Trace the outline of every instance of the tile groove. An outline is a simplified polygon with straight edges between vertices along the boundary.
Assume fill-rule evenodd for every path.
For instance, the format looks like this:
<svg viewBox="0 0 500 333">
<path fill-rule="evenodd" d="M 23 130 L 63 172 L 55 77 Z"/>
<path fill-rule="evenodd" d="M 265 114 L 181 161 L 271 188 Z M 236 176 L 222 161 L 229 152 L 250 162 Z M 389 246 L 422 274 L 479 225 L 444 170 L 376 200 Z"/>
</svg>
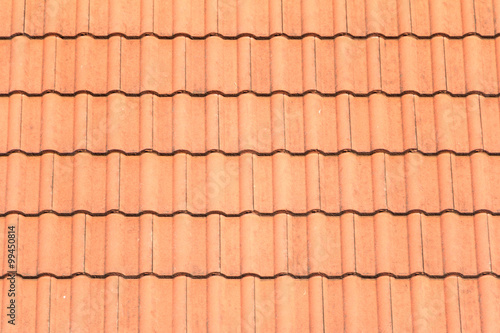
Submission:
<svg viewBox="0 0 500 333">
<path fill-rule="evenodd" d="M 117 276 L 117 297 L 116 314 L 116 318 L 117 332 L 119 332 L 119 314 L 120 296 L 120 280 Z"/>
<path fill-rule="evenodd" d="M 28 0 L 24 0 L 23 13 L 23 34 L 25 33 L 26 29 L 26 1 Z"/>
<path fill-rule="evenodd" d="M 479 115 L 480 126 L 481 136 L 481 145 L 484 150 L 484 137 L 483 126 L 482 111 L 481 104 L 481 100 L 480 96 L 477 96 L 478 101 Z"/>
<path fill-rule="evenodd" d="M 321 281 L 321 292 L 322 310 L 322 315 L 323 333 L 327 332 L 326 331 L 325 316 L 325 309 L 324 292 L 324 282 L 323 277 L 320 277 Z"/>
<path fill-rule="evenodd" d="M 423 238 L 424 240 L 423 234 L 422 217 L 420 213 L 419 215 L 419 223 L 420 229 L 419 227 L 420 233 L 420 240 L 421 252 L 422 266 L 422 270 L 425 271 L 425 266 L 424 253 L 424 249 Z"/>
<path fill-rule="evenodd" d="M 21 105 L 20 110 L 20 114 L 19 131 L 19 146 L 22 147 L 22 135 L 23 123 L 23 119 L 24 95 L 22 95 L 20 101 Z"/>
<path fill-rule="evenodd" d="M 412 98 L 413 114 L 415 133 L 415 145 L 418 151 L 418 146 L 419 142 L 418 137 L 418 132 L 417 119 L 416 110 L 415 95 L 413 95 Z M 484 149 L 484 146 L 483 147 Z"/>
<path fill-rule="evenodd" d="M 352 131 L 351 114 L 351 108 L 350 97 L 348 94 L 348 109 L 347 107 L 348 113 L 348 119 L 349 137 L 349 142 L 350 148 L 351 150 L 353 145 L 352 142 Z"/>
<path fill-rule="evenodd" d="M 460 332 L 462 332 L 462 315 L 460 297 L 460 290 L 459 281 L 458 277 L 456 277 L 457 289 L 457 294 L 458 312 L 460 328 Z"/>
<path fill-rule="evenodd" d="M 287 264 L 286 273 L 289 273 L 289 259 L 290 261 L 289 252 L 289 240 L 288 227 L 289 229 L 288 220 L 288 215 L 286 215 L 285 218 L 286 226 L 285 224 L 286 230 L 286 252 Z"/>
<path fill-rule="evenodd" d="M 451 192 L 451 196 L 453 209 L 455 209 L 455 186 L 454 182 L 453 169 L 452 154 L 447 153 L 449 154 L 450 172 L 450 176 Z"/>
<path fill-rule="evenodd" d="M 53 209 L 54 193 L 54 182 L 55 164 L 55 154 L 52 154 L 51 179 L 51 196 L 50 200 L 51 200 L 50 206 L 52 210 Z"/>
<path fill-rule="evenodd" d="M 410 33 L 414 34 L 413 33 L 413 25 L 412 8 L 412 1 L 410 0 L 408 0 L 409 7 L 409 11 L 410 27 Z"/>
<path fill-rule="evenodd" d="M 218 266 L 219 272 L 222 272 L 221 265 L 222 254 L 221 245 L 222 234 L 221 225 L 221 217 L 219 214 L 218 221 L 218 227 L 219 231 L 218 236 L 219 251 Z"/>
<path fill-rule="evenodd" d="M 379 75 L 379 80 L 380 90 L 384 91 L 383 90 L 383 82 L 382 73 L 383 73 L 382 69 L 382 65 L 381 48 L 381 41 L 380 37 L 377 37 L 378 41 L 378 57 Z"/>
<path fill-rule="evenodd" d="M 119 44 L 119 79 L 119 90 L 123 90 L 121 89 L 122 85 L 122 38 L 120 35 L 119 39 L 120 43 Z"/>
<path fill-rule="evenodd" d="M 442 37 L 443 54 L 444 62 L 444 66 L 445 86 L 447 92 L 448 90 L 448 79 L 447 66 L 447 62 L 446 49 L 445 38 Z"/>
<path fill-rule="evenodd" d="M 356 228 L 355 215 L 352 215 L 353 236 L 354 258 L 354 270 L 357 274 L 357 259 L 356 242 Z"/>
<path fill-rule="evenodd" d="M 48 319 L 47 317 L 48 325 L 48 332 L 50 332 L 51 326 L 51 322 L 50 317 L 51 319 L 51 315 L 52 293 L 52 285 L 51 287 L 52 282 L 52 278 L 49 278 L 49 292 L 48 309 Z M 17 273 L 16 275 L 18 275 Z"/>
<path fill-rule="evenodd" d="M 394 331 L 394 327 L 393 310 L 393 306 L 392 297 L 393 299 L 392 292 L 392 283 L 390 278 L 389 280 L 389 297 L 391 313 L 391 332 L 393 333 Z"/>
<path fill-rule="evenodd" d="M 85 213 L 84 218 L 84 230 L 83 237 L 84 235 L 83 253 L 83 272 L 86 272 L 86 266 L 85 268 L 86 262 L 86 256 L 87 234 L 87 216 Z M 153 267 L 152 270 L 154 270 Z"/>
<path fill-rule="evenodd" d="M 89 115 L 88 105 L 88 101 L 89 97 L 90 96 L 86 95 L 86 104 L 85 109 L 86 107 L 86 112 L 85 137 L 85 149 L 88 149 L 88 138 L 89 124 L 88 113 Z"/>
<path fill-rule="evenodd" d="M 151 216 L 151 268 L 153 272 L 154 270 L 154 245 L 155 247 L 154 240 L 154 216 Z"/>
<path fill-rule="evenodd" d="M 88 11 L 87 28 L 87 33 L 91 32 L 90 31 L 90 27 L 91 13 L 91 0 L 88 0 Z"/>
<path fill-rule="evenodd" d="M 490 231 L 489 221 L 489 217 L 487 214 L 486 217 L 487 228 L 488 240 L 488 245 L 489 257 L 488 264 L 489 262 L 490 271 L 493 271 L 492 262 L 491 246 Z"/>
<path fill-rule="evenodd" d="M 53 89 L 56 90 L 57 82 L 57 38 L 55 38 L 55 44 L 54 67 L 54 73 L 53 71 L 54 79 L 54 84 Z M 75 76 L 75 81 L 76 79 L 76 74 Z"/>
<path fill-rule="evenodd" d="M 256 333 L 257 329 L 256 306 L 256 290 L 255 277 L 253 277 L 253 315 L 254 329 L 254 333 Z"/>
<path fill-rule="evenodd" d="M 155 136 L 154 138 L 155 130 L 155 125 L 154 121 L 155 117 L 155 111 L 154 96 L 151 96 L 151 105 L 152 109 L 151 114 L 152 115 L 151 120 L 151 146 L 153 150 L 154 148 L 154 144 Z"/>
</svg>

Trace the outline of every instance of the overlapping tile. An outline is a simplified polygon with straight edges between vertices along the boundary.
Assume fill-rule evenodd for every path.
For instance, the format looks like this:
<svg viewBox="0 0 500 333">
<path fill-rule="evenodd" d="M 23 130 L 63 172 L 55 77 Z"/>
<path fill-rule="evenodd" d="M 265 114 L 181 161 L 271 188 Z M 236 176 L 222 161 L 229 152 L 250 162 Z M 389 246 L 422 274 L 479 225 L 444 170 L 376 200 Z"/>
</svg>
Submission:
<svg viewBox="0 0 500 333">
<path fill-rule="evenodd" d="M 286 276 L 273 279 L 261 279 L 253 277 L 238 279 L 226 279 L 216 276 L 205 279 L 193 279 L 181 276 L 173 279 L 160 279 L 148 276 L 137 279 L 125 279 L 113 276 L 103 279 L 92 279 L 81 275 L 72 279 L 57 279 L 49 277 L 28 280 L 17 277 L 19 288 L 19 315 L 25 318 L 25 329 L 47 331 L 50 324 L 51 329 L 66 331 L 112 331 L 122 327 L 129 329 L 145 331 L 160 330 L 168 327 L 177 332 L 189 330 L 200 331 L 287 331 L 291 332 L 318 331 L 367 331 L 404 331 L 413 330 L 419 332 L 452 330 L 456 328 L 470 331 L 478 328 L 486 332 L 498 331 L 500 286 L 500 279 L 490 276 L 483 276 L 476 279 L 463 279 L 452 276 L 444 279 L 432 279 L 422 276 L 417 276 L 410 279 L 397 279 L 386 277 L 367 279 L 351 276 L 341 279 L 327 279 L 319 276 L 308 279 L 294 279 Z M 7 333 L 13 329 L 2 316 L 2 330 Z M 2 285 L 3 289 L 7 288 L 9 281 L 3 278 Z M 51 304 L 47 308 L 38 304 Z M 5 298 L 2 305 L 6 307 Z"/>
<path fill-rule="evenodd" d="M 314 150 L 327 154 L 335 154 L 347 150 L 366 153 L 382 150 L 392 154 L 416 150 L 428 154 L 447 151 L 463 154 L 482 150 L 494 154 L 500 153 L 500 141 L 497 129 L 500 125 L 499 99 L 473 95 L 463 98 L 440 95 L 433 97 L 420 97 L 412 95 L 393 97 L 376 94 L 366 97 L 356 97 L 344 94 L 334 97 L 322 97 L 312 93 L 298 98 L 278 94 L 271 97 L 258 97 L 252 94 L 244 94 L 238 97 L 223 97 L 217 94 L 204 97 L 190 97 L 184 94 L 167 97 L 144 95 L 140 97 L 126 97 L 120 94 L 113 94 L 107 97 L 94 97 L 83 93 L 71 98 L 48 93 L 42 97 L 29 97 L 16 94 L 9 97 L 0 97 L 1 118 L 0 154 L 18 150 L 32 154 L 48 151 L 66 154 L 82 150 L 100 154 L 116 150 L 126 153 L 136 153 L 147 150 L 169 155 L 178 150 L 200 155 L 214 150 L 234 155 L 248 150 L 260 154 L 267 154 L 281 150 L 302 154 Z"/>
<path fill-rule="evenodd" d="M 376 37 L 357 39 L 341 36 L 333 40 L 322 40 L 311 36 L 297 41 L 278 36 L 269 40 L 240 39 L 236 41 L 212 37 L 199 41 L 180 36 L 169 41 L 150 36 L 131 40 L 116 35 L 107 39 L 96 39 L 86 36 L 68 40 L 53 36 L 42 39 L 29 39 L 23 35 L 0 41 L 0 54 L 8 60 L 0 64 L 0 72 L 6 76 L 0 83 L 0 94 L 7 94 L 18 91 L 37 95 L 51 90 L 70 95 L 80 91 L 103 94 L 118 90 L 132 95 L 147 92 L 169 95 L 181 91 L 203 95 L 209 92 L 219 92 L 226 95 L 234 95 L 248 90 L 264 95 L 279 91 L 291 94 L 302 94 L 307 91 L 318 91 L 324 94 L 349 92 L 361 95 L 376 91 L 392 94 L 411 92 L 426 95 L 444 91 L 458 95 L 477 93 L 495 96 L 499 95 L 496 47 L 497 39 L 482 39 L 476 36 L 469 36 L 462 39 L 451 39 L 439 36 L 424 40 L 408 36 L 393 40 Z"/>
<path fill-rule="evenodd" d="M 41 4 L 36 1 L 21 2 L 13 0 L 6 0 L 2 3 L 3 13 L 0 28 L 0 35 L 7 36 L 23 33 L 33 36 L 42 36 L 48 34 L 56 34 L 70 36 L 85 33 L 101 36 L 118 33 L 130 36 L 153 33 L 163 36 L 183 34 L 195 37 L 201 37 L 212 34 L 234 37 L 243 34 L 265 37 L 275 34 L 284 34 L 294 37 L 306 34 L 316 34 L 322 36 L 330 36 L 347 33 L 356 36 L 364 36 L 368 34 L 381 34 L 387 36 L 396 36 L 409 33 L 425 37 L 434 34 L 444 34 L 454 36 L 461 36 L 472 33 L 488 36 L 495 35 L 499 28 L 497 23 L 493 18 L 498 7 L 494 1 L 475 1 L 471 0 L 455 1 L 441 0 L 429 1 L 408 0 L 372 1 L 348 0 L 271 1 L 267 0 L 234 2 L 212 0 L 208 1 L 198 0 L 165 2 L 149 0 L 107 1 L 88 0 L 70 1 L 51 1 Z"/>
<path fill-rule="evenodd" d="M 87 153 L 80 153 L 74 156 L 60 156 L 54 153 L 46 153 L 40 156 L 28 156 L 23 153 L 14 153 L 0 158 L 0 213 L 17 212 L 36 215 L 45 211 L 53 211 L 63 215 L 79 211 L 100 214 L 116 210 L 132 215 L 147 211 L 164 214 L 186 211 L 192 214 L 203 214 L 218 212 L 230 216 L 252 211 L 268 214 L 285 211 L 301 215 L 316 209 L 335 214 L 348 211 L 370 214 L 384 209 L 400 215 L 414 210 L 436 215 L 449 210 L 467 214 L 483 211 L 499 214 L 500 198 L 494 185 L 500 180 L 500 157 L 478 153 L 462 156 L 444 152 L 436 156 L 426 156 L 413 152 L 393 156 L 382 152 L 371 155 L 359 155 L 348 152 L 327 157 L 313 152 L 303 156 L 293 156 L 287 153 L 278 153 L 271 156 L 259 156 L 247 152 L 239 156 L 227 156 L 220 153 L 212 153 L 205 156 L 193 156 L 186 153 L 179 153 L 172 156 L 159 156 L 153 153 L 145 153 L 139 156 L 128 156 L 116 152 L 105 156 L 94 156 Z"/>
<path fill-rule="evenodd" d="M 472 216 L 460 216 L 454 213 L 446 213 L 440 216 L 426 216 L 420 213 L 414 213 L 407 216 L 393 216 L 387 213 L 365 216 L 347 213 L 337 217 L 314 212 L 306 217 L 278 214 L 274 217 L 249 214 L 238 217 L 226 217 L 215 214 L 205 217 L 193 217 L 183 213 L 170 218 L 146 214 L 139 217 L 126 217 L 117 213 L 101 217 L 78 214 L 72 217 L 59 217 L 53 214 L 43 214 L 39 217 L 25 217 L 14 214 L 0 219 L 1 231 L 11 224 L 17 228 L 18 256 L 17 272 L 25 277 L 47 274 L 63 277 L 84 273 L 93 276 L 103 276 L 114 272 L 131 278 L 150 272 L 162 276 L 185 274 L 192 276 L 206 276 L 217 272 L 230 278 L 251 275 L 268 278 L 284 274 L 300 277 L 306 277 L 315 274 L 339 278 L 354 273 L 367 277 L 385 274 L 401 277 L 422 273 L 436 278 L 451 274 L 463 276 L 476 276 L 487 273 L 500 274 L 500 237 L 499 217 L 483 213 Z M 0 241 L 2 251 L 6 247 L 7 239 L 5 235 Z M 6 261 L 0 275 L 8 272 Z"/>
</svg>

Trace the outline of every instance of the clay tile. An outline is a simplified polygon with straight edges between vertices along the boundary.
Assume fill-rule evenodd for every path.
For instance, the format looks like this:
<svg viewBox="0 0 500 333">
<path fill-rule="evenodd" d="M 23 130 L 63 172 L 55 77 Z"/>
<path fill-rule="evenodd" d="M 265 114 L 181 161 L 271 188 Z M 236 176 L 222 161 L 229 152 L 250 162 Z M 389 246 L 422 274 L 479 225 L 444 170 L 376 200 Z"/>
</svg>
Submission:
<svg viewBox="0 0 500 333">
<path fill-rule="evenodd" d="M 253 272 L 261 276 L 270 276 L 274 275 L 274 260 L 273 256 L 281 252 L 274 251 L 273 242 L 276 231 L 274 231 L 278 226 L 274 224 L 272 218 L 261 217 L 253 214 L 245 214 L 240 219 L 240 248 L 241 274 Z M 262 261 L 257 258 L 270 258 L 270 260 Z"/>
<path fill-rule="evenodd" d="M 495 21 L 492 14 L 496 9 L 495 3 L 487 1 L 482 0 L 473 2 L 474 8 L 474 13 L 475 31 L 482 35 L 495 35 Z"/>
<path fill-rule="evenodd" d="M 346 330 L 357 330 L 369 326 L 378 326 L 377 309 L 377 296 L 376 281 L 371 279 L 369 280 L 362 279 L 355 276 L 349 276 L 342 280 L 343 284 L 345 327 Z"/>
<path fill-rule="evenodd" d="M 152 271 L 158 274 L 165 275 L 169 275 L 173 274 L 173 233 L 173 218 L 159 218 L 153 215 L 152 218 Z"/>
<path fill-rule="evenodd" d="M 479 296 L 481 300 L 480 304 L 481 324 L 481 329 L 486 330 L 494 330 L 498 328 L 498 321 L 499 317 L 498 313 L 499 306 L 497 300 L 500 294 L 500 290 L 498 281 L 495 277 L 491 276 L 486 276 L 479 278 L 478 287 Z"/>
<path fill-rule="evenodd" d="M 223 273 L 232 276 L 239 276 L 242 272 L 241 263 L 242 265 L 243 259 L 242 254 L 248 255 L 248 253 L 243 253 L 242 246 L 240 239 L 242 223 L 241 218 L 228 218 L 218 215 L 211 215 L 209 218 L 216 221 L 211 223 L 217 223 L 218 231 L 218 235 L 220 238 L 220 256 L 219 260 L 213 260 L 217 263 L 216 268 Z M 246 250 L 251 250 L 250 248 L 246 248 Z"/>
</svg>

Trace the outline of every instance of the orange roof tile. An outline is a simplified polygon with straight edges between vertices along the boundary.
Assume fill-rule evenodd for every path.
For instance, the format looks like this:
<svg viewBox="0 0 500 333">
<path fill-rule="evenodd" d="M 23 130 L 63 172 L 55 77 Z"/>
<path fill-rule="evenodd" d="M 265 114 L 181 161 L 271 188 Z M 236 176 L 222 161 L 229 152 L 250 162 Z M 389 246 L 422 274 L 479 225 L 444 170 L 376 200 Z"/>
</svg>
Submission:
<svg viewBox="0 0 500 333">
<path fill-rule="evenodd" d="M 216 34 L 227 37 L 246 35 L 265 37 L 277 34 L 284 34 L 291 37 L 298 37 L 309 34 L 325 37 L 347 34 L 360 37 L 377 34 L 394 37 L 407 34 L 423 37 L 439 34 L 454 36 L 473 34 L 484 36 L 494 36 L 499 28 L 496 18 L 498 8 L 496 1 L 480 1 L 466 0 L 460 1 L 440 0 L 424 1 L 376 0 L 367 2 L 358 0 L 311 0 L 299 2 L 291 0 L 275 1 L 266 0 L 250 1 L 237 4 L 231 1 L 199 0 L 160 2 L 152 0 L 99 1 L 95 0 L 82 0 L 75 2 L 51 2 L 47 3 L 7 1 L 3 3 L 1 35 L 6 37 L 18 34 L 41 36 L 52 34 L 68 37 L 89 33 L 98 36 L 108 36 L 112 34 L 135 36 L 153 33 L 160 36 L 185 35 L 200 37 Z"/>
<path fill-rule="evenodd" d="M 496 186 L 500 181 L 500 73 L 499 42 L 500 2 L 496 0 L 373 0 L 241 1 L 215 0 L 163 1 L 148 0 L 4 1 L 0 4 L 0 242 L 2 308 L 11 303 L 9 275 L 16 274 L 16 328 L 5 314 L 0 319 L 1 331 L 186 331 L 246 332 L 473 331 L 496 332 L 500 330 L 500 197 Z M 14 227 L 16 239 L 15 267 L 9 266 L 9 232 Z"/>
<path fill-rule="evenodd" d="M 6 75 L 0 86 L 0 94 L 12 94 L 15 90 L 38 96 L 53 91 L 63 94 L 89 92 L 95 95 L 107 95 L 118 91 L 132 96 L 149 92 L 164 96 L 186 91 L 193 95 L 204 95 L 211 92 L 218 92 L 226 96 L 238 95 L 249 90 L 262 96 L 282 91 L 295 96 L 308 91 L 316 91 L 327 96 L 347 92 L 361 96 L 378 91 L 392 96 L 412 91 L 425 96 L 443 91 L 460 96 L 476 92 L 489 96 L 499 95 L 496 50 L 496 39 L 482 39 L 477 36 L 468 36 L 459 39 L 437 36 L 430 39 L 416 39 L 411 36 L 403 36 L 397 39 L 387 39 L 377 36 L 359 39 L 342 36 L 329 40 L 307 37 L 297 40 L 279 36 L 263 40 L 246 38 L 237 40 L 224 40 L 217 36 L 199 40 L 181 36 L 171 39 L 159 39 L 155 37 L 144 37 L 140 39 L 129 39 L 119 36 L 112 36 L 107 39 L 96 39 L 87 36 L 71 39 L 48 36 L 42 39 L 31 39 L 25 36 L 17 36 L 0 42 L 0 53 L 13 60 L 3 63 L 1 70 Z M 400 59 L 401 53 L 409 56 Z M 251 54 L 240 56 L 244 51 Z"/>
<path fill-rule="evenodd" d="M 272 216 L 244 215 L 240 217 L 227 217 L 217 214 L 201 217 L 179 214 L 172 217 L 162 217 L 147 213 L 137 217 L 127 217 L 117 213 L 104 216 L 89 216 L 82 213 L 71 216 L 59 216 L 48 213 L 35 218 L 12 214 L 0 219 L 1 229 L 12 223 L 19 229 L 18 273 L 24 276 L 48 274 L 64 277 L 82 273 L 98 276 L 114 273 L 132 276 L 150 272 L 162 277 L 184 273 L 193 276 L 203 276 L 213 273 L 220 273 L 225 276 L 257 275 L 264 278 L 285 274 L 300 276 L 323 274 L 332 279 L 356 273 L 367 277 L 390 273 L 400 277 L 421 273 L 433 276 L 455 273 L 471 276 L 497 271 L 500 265 L 499 217 L 480 212 L 474 216 L 460 216 L 454 213 L 445 213 L 440 216 L 429 216 L 419 213 L 412 213 L 407 216 L 394 216 L 384 212 L 371 216 L 361 216 L 351 213 L 335 216 L 313 213 L 307 216 L 298 216 L 282 213 Z M 8 273 L 8 267 L 4 265 L 2 274 Z M 2 250 L 7 246 L 2 239 Z"/>
<path fill-rule="evenodd" d="M 413 329 L 420 331 L 444 331 L 462 327 L 462 331 L 495 331 L 499 320 L 499 310 L 500 284 L 497 278 L 486 275 L 473 280 L 454 276 L 438 279 L 420 276 L 403 279 L 385 276 L 374 279 L 366 279 L 355 276 L 348 276 L 342 279 L 330 279 L 320 276 L 303 279 L 295 279 L 288 276 L 265 279 L 249 276 L 238 279 L 228 279 L 218 276 L 197 279 L 181 276 L 166 279 L 149 276 L 133 279 L 111 276 L 104 279 L 76 276 L 71 279 L 60 279 L 44 276 L 37 279 L 17 278 L 18 287 L 24 291 L 18 301 L 18 316 L 24 317 L 23 328 L 32 331 L 58 330 L 63 331 L 115 331 L 119 329 L 150 332 L 167 328 L 173 331 L 240 331 L 301 331 L 316 330 L 335 331 L 386 330 L 405 331 Z M 3 318 L 2 323 L 3 331 L 10 332 L 12 328 Z M 3 289 L 7 288 L 7 280 L 3 280 Z M 37 308 L 36 317 L 32 311 Z M 50 308 L 42 306 L 50 303 Z"/>
</svg>

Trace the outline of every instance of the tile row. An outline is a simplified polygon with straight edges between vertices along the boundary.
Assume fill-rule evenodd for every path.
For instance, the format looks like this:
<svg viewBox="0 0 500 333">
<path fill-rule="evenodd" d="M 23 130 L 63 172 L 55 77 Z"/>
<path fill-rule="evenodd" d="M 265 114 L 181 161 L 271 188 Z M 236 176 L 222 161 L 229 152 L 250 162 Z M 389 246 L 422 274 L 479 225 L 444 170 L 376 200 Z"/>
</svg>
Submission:
<svg viewBox="0 0 500 333">
<path fill-rule="evenodd" d="M 148 213 L 138 217 L 126 217 L 120 214 L 111 214 L 105 217 L 97 217 L 81 214 L 70 217 L 59 217 L 50 213 L 35 217 L 25 217 L 15 214 L 0 218 L 0 253 L 3 260 L 0 276 L 10 271 L 7 260 L 7 227 L 15 230 L 17 247 L 17 272 L 26 277 L 47 273 L 62 277 L 80 273 L 100 276 L 116 272 L 130 277 L 152 272 L 161 276 L 171 276 L 182 273 L 198 277 L 218 273 L 231 277 L 253 274 L 263 277 L 271 277 L 282 274 L 304 277 L 318 272 L 330 277 L 339 277 L 353 273 L 370 277 L 386 273 L 402 277 L 422 272 L 434 277 L 457 273 L 463 276 L 475 276 L 487 272 L 500 273 L 500 217 L 482 213 L 471 216 L 460 216 L 454 213 L 445 213 L 441 216 L 426 216 L 417 212 L 406 216 L 393 216 L 388 213 L 379 213 L 374 216 L 364 216 L 348 213 L 338 216 L 326 216 L 317 212 L 303 218 L 280 213 L 273 217 L 248 214 L 238 217 L 226 217 L 216 214 L 205 217 L 192 217 L 186 214 L 180 214 L 173 217 L 159 217 Z"/>
<path fill-rule="evenodd" d="M 500 182 L 500 157 L 478 152 L 471 155 L 459 156 L 447 152 L 434 156 L 425 156 L 413 152 L 392 156 L 382 152 L 367 156 L 348 152 L 327 157 L 313 151 L 305 156 L 292 156 L 287 153 L 278 153 L 272 156 L 258 156 L 249 152 L 238 156 L 226 156 L 220 153 L 211 153 L 206 156 L 193 156 L 182 152 L 171 156 L 159 156 L 153 153 L 145 153 L 139 156 L 127 156 L 117 152 L 104 156 L 96 156 L 86 153 L 79 153 L 74 156 L 62 156 L 52 153 L 46 153 L 40 156 L 28 156 L 21 152 L 0 157 L 0 214 L 15 211 L 32 214 L 50 210 L 65 214 L 82 211 L 98 214 L 116 210 L 129 214 L 150 211 L 162 214 L 185 211 L 195 214 L 219 212 L 229 215 L 252 211 L 269 214 L 284 210 L 299 214 L 319 209 L 329 213 L 352 211 L 368 213 L 387 209 L 398 214 L 416 210 L 434 214 L 447 210 L 469 213 L 485 210 L 498 213 L 500 205 L 500 194 L 495 186 Z"/>
<path fill-rule="evenodd" d="M 89 91 L 95 94 L 103 94 L 117 90 L 132 94 L 148 91 L 166 94 L 182 91 L 198 94 L 216 91 L 226 94 L 235 94 L 249 90 L 261 94 L 283 91 L 298 95 L 310 90 L 316 90 L 326 94 L 348 91 L 360 94 L 381 90 L 390 94 L 399 94 L 408 90 L 428 95 L 445 90 L 457 95 L 480 91 L 485 94 L 499 94 L 498 80 L 500 68 L 497 64 L 500 56 L 500 38 L 488 39 L 472 36 L 461 39 L 451 39 L 439 36 L 424 40 L 406 36 L 396 39 L 386 39 L 374 36 L 367 39 L 353 39 L 344 35 L 332 40 L 321 40 L 315 37 L 293 40 L 278 36 L 268 40 L 255 40 L 247 36 L 233 41 L 211 36 L 204 40 L 192 40 L 183 36 L 167 40 L 151 36 L 130 40 L 117 36 L 102 40 L 84 36 L 69 40 L 51 36 L 41 39 L 29 39 L 22 35 L 9 40 L 0 40 L 0 57 L 5 60 L 0 63 L 0 95 L 20 90 L 34 95 L 53 90 L 70 95 L 78 91 Z"/>
<path fill-rule="evenodd" d="M 410 279 L 397 279 L 386 277 L 367 279 L 351 276 L 341 279 L 327 279 L 319 276 L 306 279 L 295 279 L 285 276 L 267 280 L 251 277 L 239 279 L 226 279 L 216 276 L 205 279 L 193 279 L 182 276 L 171 279 L 161 279 L 151 276 L 134 279 L 126 279 L 114 276 L 103 279 L 93 279 L 83 276 L 78 276 L 71 279 L 57 279 L 50 277 L 31 279 L 16 278 L 15 282 L 18 293 L 16 297 L 17 319 L 16 326 L 9 325 L 7 315 L 1 317 L 2 332 L 27 331 L 47 332 L 52 331 L 71 332 L 114 332 L 124 329 L 131 331 L 214 332 L 399 332 L 470 332 L 474 331 L 497 332 L 500 328 L 500 279 L 488 275 L 473 279 L 464 279 L 453 276 L 442 279 L 431 279 L 424 276 L 417 276 Z M 7 290 L 10 286 L 9 279 L 3 279 L 0 284 L 2 291 L 2 308 L 6 308 L 8 304 Z"/>
<path fill-rule="evenodd" d="M 294 97 L 278 94 L 267 97 L 259 97 L 250 93 L 234 97 L 211 95 L 204 97 L 191 97 L 185 93 L 164 98 L 149 94 L 138 97 L 129 97 L 116 93 L 106 97 L 96 97 L 86 94 L 79 94 L 74 97 L 62 97 L 56 94 L 47 94 L 42 97 L 30 97 L 20 94 L 0 98 L 0 127 L 0 154 L 16 150 L 33 153 L 50 150 L 65 154 L 85 150 L 95 153 L 105 153 L 116 149 L 130 154 L 150 149 L 165 155 L 184 150 L 198 155 L 215 150 L 233 154 L 251 150 L 260 153 L 269 153 L 281 150 L 299 153 L 315 150 L 330 154 L 345 150 L 352 150 L 365 153 L 380 150 L 399 153 L 410 150 L 416 150 L 426 153 L 434 153 L 446 150 L 461 153 L 483 150 L 492 153 L 500 153 L 500 99 L 475 95 L 462 98 L 441 94 L 431 97 L 408 95 L 393 98 L 377 93 L 364 98 L 340 93 L 337 97 L 323 97 L 316 94 Z"/>
<path fill-rule="evenodd" d="M 0 36 L 7 36 L 18 33 L 26 33 L 33 36 L 55 33 L 67 36 L 73 36 L 79 33 L 88 33 L 103 36 L 113 33 L 122 33 L 126 35 L 135 36 L 145 33 L 154 33 L 164 36 L 169 36 L 180 33 L 196 36 L 218 33 L 227 36 L 234 36 L 245 33 L 260 36 L 282 33 L 292 36 L 312 33 L 324 36 L 347 33 L 357 36 L 364 36 L 371 33 L 378 33 L 391 36 L 407 33 L 411 33 L 422 36 L 439 33 L 460 36 L 469 33 L 477 33 L 491 36 L 498 32 L 500 28 L 498 21 L 500 3 L 496 0 L 464 0 L 460 1 L 440 0 L 427 1 L 417 0 L 305 0 L 299 1 L 293 0 L 273 1 L 267 0 L 249 1 L 185 0 L 167 1 L 144 0 L 110 1 L 89 0 L 67 1 L 50 1 L 42 3 L 33 0 L 27 1 L 3 0 L 0 16 Z"/>
</svg>

